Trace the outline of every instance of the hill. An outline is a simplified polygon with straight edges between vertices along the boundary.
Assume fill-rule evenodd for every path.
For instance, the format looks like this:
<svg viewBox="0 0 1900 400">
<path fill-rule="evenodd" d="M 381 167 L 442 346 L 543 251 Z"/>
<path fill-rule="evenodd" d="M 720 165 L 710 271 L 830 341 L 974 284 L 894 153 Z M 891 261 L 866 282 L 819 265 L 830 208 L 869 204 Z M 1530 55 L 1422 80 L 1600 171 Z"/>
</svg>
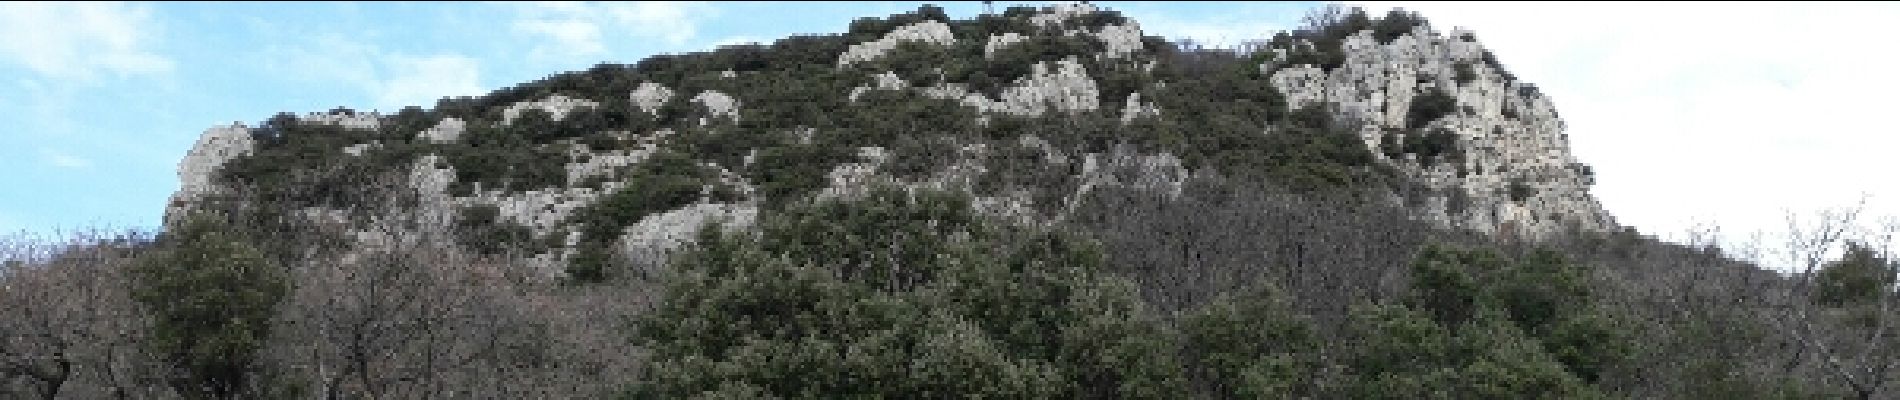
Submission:
<svg viewBox="0 0 1900 400">
<path fill-rule="evenodd" d="M 854 22 L 843 32 L 611 64 L 389 114 L 339 109 L 208 129 L 179 165 L 180 188 L 167 205 L 166 229 L 158 236 L 84 241 L 6 268 L 0 393 L 57 397 L 744 398 L 791 397 L 1221 398 L 1723 398 L 1884 396 L 1900 359 L 1892 334 L 1894 265 L 1883 252 L 1856 244 L 1843 258 L 1820 257 L 1841 235 L 1816 244 L 1809 275 L 1781 276 L 1705 247 L 1664 244 L 1620 225 L 1590 194 L 1591 169 L 1571 155 L 1554 101 L 1514 76 L 1470 31 L 1437 29 L 1419 15 L 1329 7 L 1311 15 L 1307 26 L 1234 49 L 1207 49 L 1144 34 L 1138 22 L 1084 2 L 951 19 L 936 7 Z"/>
</svg>

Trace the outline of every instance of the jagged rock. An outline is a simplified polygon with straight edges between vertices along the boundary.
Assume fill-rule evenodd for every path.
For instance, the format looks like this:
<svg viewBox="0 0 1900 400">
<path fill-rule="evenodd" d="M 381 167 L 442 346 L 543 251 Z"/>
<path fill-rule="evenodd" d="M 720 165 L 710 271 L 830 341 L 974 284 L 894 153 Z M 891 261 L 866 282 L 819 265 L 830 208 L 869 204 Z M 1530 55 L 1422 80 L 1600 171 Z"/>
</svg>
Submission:
<svg viewBox="0 0 1900 400">
<path fill-rule="evenodd" d="M 610 176 L 615 169 L 640 163 L 657 150 L 654 146 L 636 149 L 612 150 L 604 152 L 590 152 L 586 145 L 575 144 L 569 153 L 584 161 L 578 162 L 572 162 L 565 165 L 566 179 L 568 185 L 572 186 L 591 178 L 602 176 Z"/>
<path fill-rule="evenodd" d="M 908 83 L 894 73 L 888 71 L 874 76 L 875 86 L 862 86 L 854 88 L 848 95 L 848 99 L 852 101 L 856 101 L 866 92 L 870 90 L 903 90 L 909 87 Z"/>
<path fill-rule="evenodd" d="M 948 25 L 937 21 L 924 21 L 895 29 L 878 40 L 850 46 L 839 58 L 837 63 L 838 67 L 845 67 L 854 63 L 874 60 L 897 47 L 900 42 L 915 41 L 947 46 L 955 43 L 954 35 Z"/>
<path fill-rule="evenodd" d="M 1152 117 L 1160 115 L 1160 110 L 1151 103 L 1143 102 L 1139 92 L 1129 94 L 1122 111 L 1121 118 L 1122 123 L 1127 124 L 1138 118 Z"/>
<path fill-rule="evenodd" d="M 969 92 L 963 84 L 945 83 L 929 88 L 924 88 L 920 93 L 933 98 L 955 100 L 982 113 L 999 113 L 1024 116 L 1040 116 L 1050 111 L 1065 112 L 1093 111 L 1099 108 L 1099 91 L 1096 83 L 1087 73 L 1083 66 L 1072 57 L 1054 63 L 1044 62 L 1033 65 L 1031 74 L 1016 81 L 1002 92 L 1000 100 L 992 100 L 981 94 Z"/>
<path fill-rule="evenodd" d="M 256 144 L 250 128 L 240 123 L 207 129 L 179 163 L 177 173 L 180 183 L 179 190 L 174 193 L 167 205 L 167 220 L 173 220 L 190 210 L 190 205 L 202 196 L 219 190 L 213 181 L 214 175 L 223 164 L 234 158 L 251 154 L 255 149 Z"/>
<path fill-rule="evenodd" d="M 1124 25 L 1109 25 L 1103 27 L 1094 34 L 1106 47 L 1103 55 L 1112 59 L 1126 58 L 1144 49 L 1142 41 L 1142 32 L 1138 24 L 1131 22 Z"/>
<path fill-rule="evenodd" d="M 658 83 L 652 82 L 642 82 L 638 88 L 630 93 L 630 101 L 641 110 L 651 114 L 657 115 L 658 111 L 673 95 L 673 91 Z"/>
<path fill-rule="evenodd" d="M 710 117 L 727 117 L 736 121 L 739 117 L 740 102 L 731 96 L 721 92 L 711 90 L 702 92 L 689 101 L 704 106 Z M 699 124 L 704 125 L 708 123 L 707 118 L 702 118 Z"/>
<path fill-rule="evenodd" d="M 692 241 L 695 235 L 708 223 L 715 224 L 728 231 L 752 227 L 760 210 L 753 204 L 695 203 L 682 208 L 647 216 L 627 227 L 616 243 L 622 254 L 639 266 L 649 268 L 659 265 L 669 253 Z"/>
<path fill-rule="evenodd" d="M 1409 126 L 1423 124 L 1426 130 L 1442 129 L 1453 133 L 1466 158 L 1463 164 L 1441 164 L 1427 167 L 1409 158 L 1390 160 L 1415 179 L 1434 189 L 1462 192 L 1472 203 L 1459 211 L 1445 205 L 1447 199 L 1436 197 L 1425 211 L 1429 218 L 1450 226 L 1544 239 L 1572 227 L 1594 232 L 1616 228 L 1614 220 L 1587 191 L 1590 182 L 1571 153 L 1563 133 L 1564 125 L 1549 100 L 1482 61 L 1483 50 L 1477 42 L 1454 39 L 1462 35 L 1441 36 L 1427 26 L 1421 26 L 1387 44 L 1379 44 L 1366 30 L 1344 40 L 1345 63 L 1329 72 L 1310 65 L 1280 65 L 1284 61 L 1263 63 L 1262 70 L 1272 72 L 1271 83 L 1284 94 L 1291 108 L 1323 103 L 1334 106 L 1337 118 L 1366 122 L 1359 136 L 1376 155 L 1387 133 L 1412 134 Z M 1458 110 L 1435 121 L 1407 121 L 1413 100 L 1433 90 L 1442 90 L 1455 100 Z M 1520 203 L 1504 195 L 1515 181 L 1532 188 L 1532 195 Z M 1473 74 L 1468 82 L 1458 82 L 1458 65 L 1466 65 Z M 1516 117 L 1505 116 L 1507 107 Z"/>
<path fill-rule="evenodd" d="M 443 143 L 450 143 L 459 141 L 460 137 L 466 130 L 466 123 L 459 118 L 447 117 L 434 126 L 421 132 L 418 137 L 422 139 Z"/>
<path fill-rule="evenodd" d="M 1035 64 L 1031 74 L 1003 92 L 1000 101 L 1000 112 L 1021 115 L 1038 116 L 1049 110 L 1068 112 L 1096 110 L 1099 106 L 1099 93 L 1095 81 L 1090 78 L 1080 63 L 1071 58 L 1055 62 L 1053 68 L 1047 62 Z"/>
<path fill-rule="evenodd" d="M 503 125 L 509 124 L 523 112 L 529 109 L 539 109 L 545 111 L 556 121 L 564 119 L 567 114 L 573 110 L 582 107 L 598 107 L 599 103 L 589 100 L 572 98 L 556 94 L 539 101 L 523 102 L 517 103 L 504 110 L 503 117 Z"/>
<path fill-rule="evenodd" d="M 382 115 L 372 112 L 370 113 L 311 113 L 298 117 L 299 121 L 305 123 L 318 123 L 342 126 L 348 129 L 371 130 L 377 130 L 380 126 Z"/>
</svg>

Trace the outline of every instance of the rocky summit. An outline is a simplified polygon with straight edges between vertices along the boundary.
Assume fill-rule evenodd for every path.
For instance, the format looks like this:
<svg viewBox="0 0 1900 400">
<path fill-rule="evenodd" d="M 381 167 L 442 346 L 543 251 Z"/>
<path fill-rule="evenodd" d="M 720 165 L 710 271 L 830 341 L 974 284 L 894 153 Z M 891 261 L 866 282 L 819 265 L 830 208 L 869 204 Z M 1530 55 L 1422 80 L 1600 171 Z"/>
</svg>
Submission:
<svg viewBox="0 0 1900 400">
<path fill-rule="evenodd" d="M 1565 128 L 1552 100 L 1517 78 L 1468 31 L 1442 30 L 1409 13 L 1369 19 L 1360 13 L 1231 49 L 1207 49 L 1146 35 L 1138 22 L 1085 3 L 1040 8 L 1022 7 L 959 21 L 928 11 L 858 21 L 843 35 L 790 37 L 768 45 L 742 45 L 556 75 L 479 97 L 445 99 L 430 108 L 409 108 L 390 114 L 337 110 L 208 128 L 179 165 L 180 187 L 168 206 L 168 222 L 194 211 L 214 211 L 277 227 L 273 231 L 328 235 L 345 248 L 403 242 L 405 237 L 458 237 L 480 250 L 523 256 L 557 277 L 592 259 L 656 259 L 710 221 L 746 227 L 763 208 L 856 194 L 878 185 L 969 192 L 978 211 L 1030 224 L 1059 224 L 1086 207 L 1092 190 L 1129 188 L 1179 196 L 1185 182 L 1206 175 L 1285 188 L 1309 197 L 1348 198 L 1395 207 L 1441 228 L 1536 241 L 1577 232 L 1607 232 L 1621 229 L 1590 194 L 1591 170 L 1569 153 Z"/>
</svg>

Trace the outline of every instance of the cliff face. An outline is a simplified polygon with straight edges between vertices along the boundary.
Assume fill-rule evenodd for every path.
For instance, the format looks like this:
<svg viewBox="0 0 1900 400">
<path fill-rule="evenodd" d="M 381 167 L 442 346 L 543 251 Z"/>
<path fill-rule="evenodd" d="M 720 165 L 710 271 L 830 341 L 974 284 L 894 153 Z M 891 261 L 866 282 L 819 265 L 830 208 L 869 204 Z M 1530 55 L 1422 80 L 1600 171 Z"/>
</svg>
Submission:
<svg viewBox="0 0 1900 400">
<path fill-rule="evenodd" d="M 1601 232 L 1618 226 L 1587 189 L 1594 183 L 1589 168 L 1570 154 L 1565 127 L 1551 102 L 1530 84 L 1511 78 L 1488 58 L 1493 57 L 1466 31 L 1456 31 L 1444 36 L 1427 26 L 1419 26 L 1403 35 L 1381 44 L 1369 30 L 1359 32 L 1343 40 L 1344 63 L 1329 71 L 1313 65 L 1286 65 L 1285 50 L 1260 68 L 1272 72 L 1272 85 L 1286 95 L 1293 107 L 1322 104 L 1335 111 L 1337 117 L 1364 123 L 1359 135 L 1368 147 L 1376 150 L 1403 147 L 1406 140 L 1423 140 L 1432 134 L 1448 134 L 1462 158 L 1432 164 L 1411 156 L 1393 157 L 1382 151 L 1374 153 L 1420 183 L 1437 190 L 1418 210 L 1421 216 L 1454 226 L 1492 233 L 1544 238 L 1572 229 Z M 1445 96 L 1443 115 L 1428 121 L 1427 96 Z"/>
<path fill-rule="evenodd" d="M 1028 223 L 1060 223 L 1090 191 L 1114 185 L 1179 194 L 1182 182 L 1195 174 L 1224 172 L 1219 157 L 1183 153 L 1201 121 L 1221 117 L 1188 105 L 1219 102 L 1244 115 L 1277 115 L 1319 105 L 1340 125 L 1350 127 L 1379 166 L 1426 190 L 1421 194 L 1385 193 L 1390 200 L 1447 227 L 1536 239 L 1574 230 L 1605 231 L 1617 225 L 1589 194 L 1589 170 L 1569 154 L 1562 123 L 1549 100 L 1512 78 L 1468 34 L 1441 35 L 1424 24 L 1384 41 L 1368 30 L 1346 36 L 1334 51 L 1345 56 L 1337 66 L 1301 63 L 1296 54 L 1321 46 L 1301 38 L 1255 55 L 1226 55 L 1251 65 L 1237 70 L 1260 102 L 1199 98 L 1177 51 L 1150 37 L 1134 22 L 1083 4 L 1013 11 L 966 22 L 906 14 L 846 35 L 783 41 L 767 49 L 720 50 L 695 61 L 644 62 L 638 67 L 593 70 L 579 78 L 556 79 L 402 114 L 317 114 L 273 122 L 270 129 L 227 126 L 209 129 L 180 164 L 181 187 L 168 208 L 168 221 L 194 209 L 231 212 L 245 203 L 327 227 L 361 245 L 396 243 L 420 230 L 477 229 L 526 237 L 519 249 L 551 273 L 598 254 L 654 261 L 710 221 L 740 229 L 777 202 L 854 195 L 872 183 L 965 190 L 976 195 L 976 207 Z M 1271 117 L 1242 117 L 1240 141 L 1284 136 Z M 265 196 L 264 185 L 305 185 L 309 181 L 343 188 L 316 194 Z M 327 195 L 391 183 L 365 198 Z M 1086 129 L 1121 145 L 1105 146 L 1077 138 Z M 1146 138 L 1157 126 L 1172 126 L 1183 137 Z M 283 156 L 296 167 L 258 166 Z M 236 172 L 219 175 L 226 165 L 247 160 Z M 760 89 L 792 80 L 793 87 Z"/>
</svg>

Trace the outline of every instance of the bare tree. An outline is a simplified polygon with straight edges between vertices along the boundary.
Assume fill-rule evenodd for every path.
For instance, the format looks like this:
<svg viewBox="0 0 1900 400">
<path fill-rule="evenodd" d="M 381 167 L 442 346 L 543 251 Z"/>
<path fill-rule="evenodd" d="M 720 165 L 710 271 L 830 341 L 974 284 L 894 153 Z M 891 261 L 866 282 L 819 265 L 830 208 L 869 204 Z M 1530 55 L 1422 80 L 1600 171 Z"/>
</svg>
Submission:
<svg viewBox="0 0 1900 400">
<path fill-rule="evenodd" d="M 1819 365 L 1858 399 L 1871 399 L 1880 396 L 1897 380 L 1896 367 L 1900 365 L 1900 340 L 1896 340 L 1896 308 L 1900 303 L 1896 297 L 1893 277 L 1896 272 L 1894 238 L 1900 231 L 1900 221 L 1889 220 L 1882 226 L 1867 226 L 1862 216 L 1864 203 L 1843 209 L 1824 211 L 1811 221 L 1804 221 L 1791 215 L 1787 219 L 1788 229 L 1785 246 L 1779 254 L 1793 270 L 1795 281 L 1790 294 L 1777 299 L 1775 324 L 1800 344 L 1802 353 L 1819 361 Z M 1856 304 L 1826 304 L 1815 297 L 1828 268 L 1842 268 L 1849 262 L 1871 262 L 1884 278 L 1876 279 L 1879 285 L 1867 302 Z M 1871 252 L 1870 260 L 1851 260 L 1854 251 Z"/>
<path fill-rule="evenodd" d="M 154 361 L 138 346 L 146 329 L 146 320 L 127 294 L 125 269 L 136 255 L 137 234 L 110 240 L 97 233 L 77 234 L 65 244 L 31 243 L 16 239 L 7 244 L 1 258 L 13 259 L 6 271 L 0 271 L 0 393 L 10 398 L 159 398 L 170 394 L 157 379 Z"/>
</svg>

